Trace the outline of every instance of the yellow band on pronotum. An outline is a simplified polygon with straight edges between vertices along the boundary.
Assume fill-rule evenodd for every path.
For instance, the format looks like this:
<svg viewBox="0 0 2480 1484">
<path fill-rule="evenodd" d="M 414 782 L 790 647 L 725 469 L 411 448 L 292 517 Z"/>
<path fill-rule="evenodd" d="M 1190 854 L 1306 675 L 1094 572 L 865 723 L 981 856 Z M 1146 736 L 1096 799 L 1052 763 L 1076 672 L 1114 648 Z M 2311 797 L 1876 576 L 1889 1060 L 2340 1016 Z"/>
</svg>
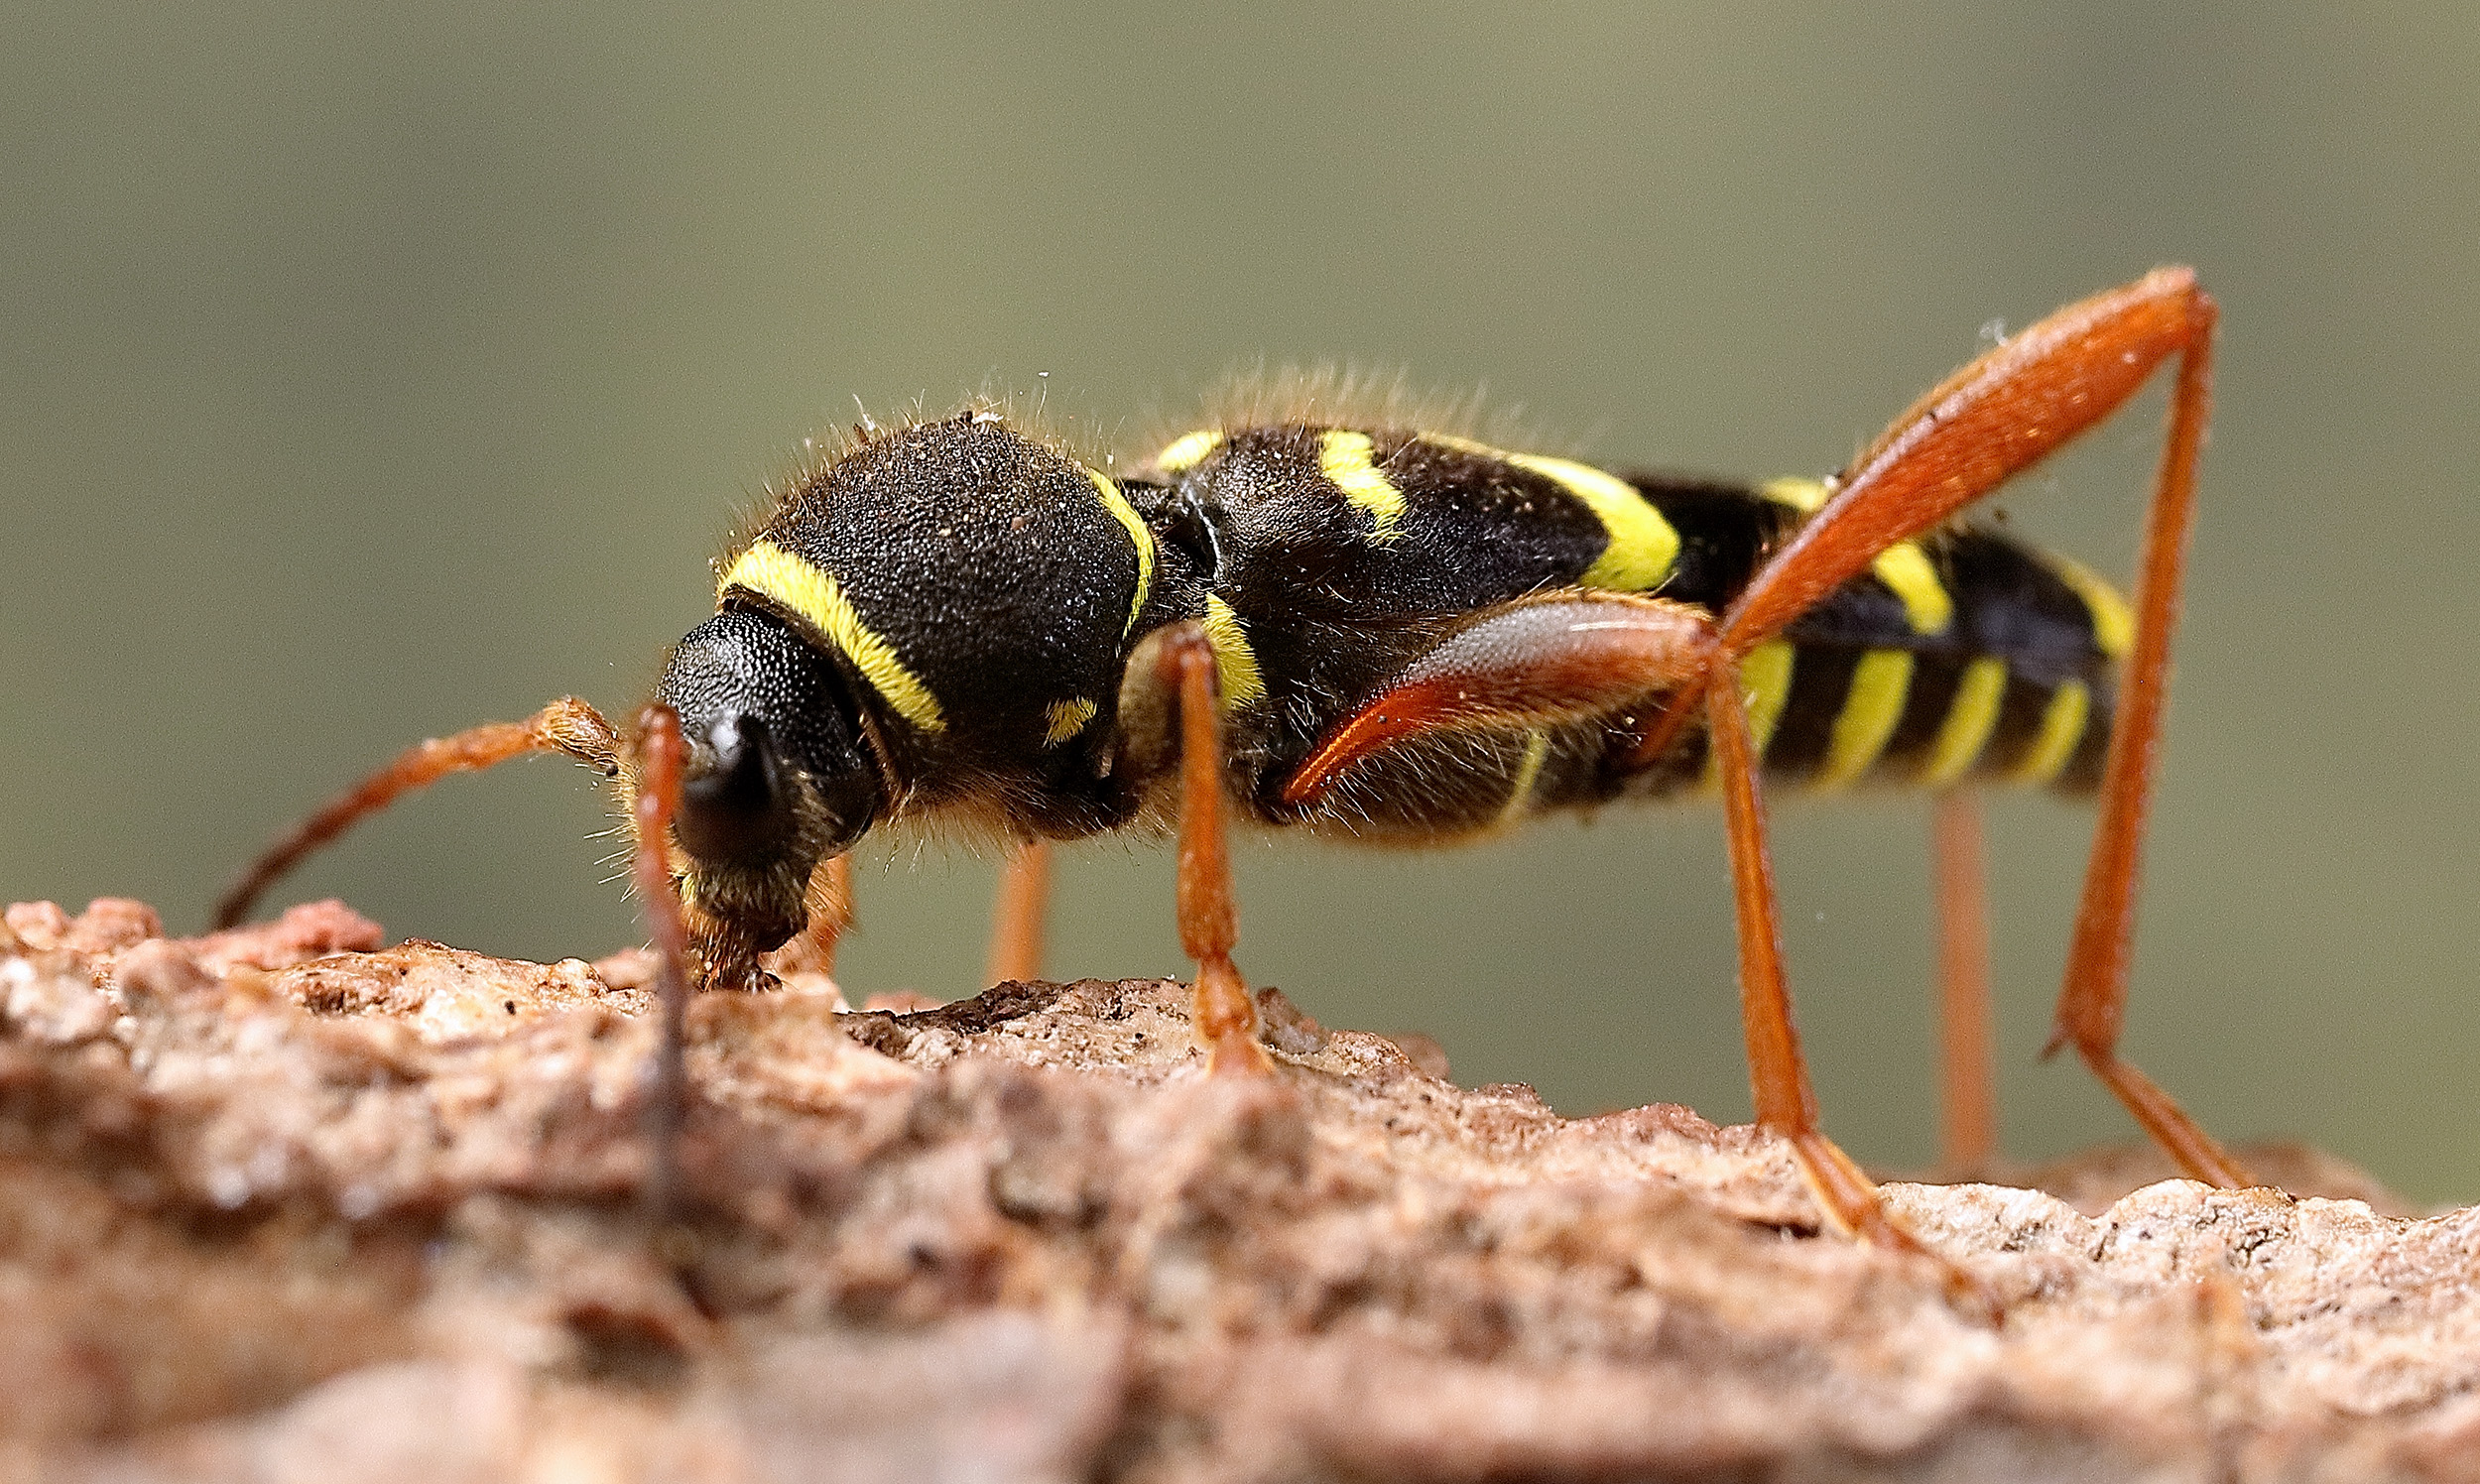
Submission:
<svg viewBox="0 0 2480 1484">
<path fill-rule="evenodd" d="M 1149 597 L 1156 557 L 1155 543 L 1151 531 L 1115 482 L 1099 471 L 1086 467 L 1084 471 L 1097 490 L 1105 507 L 1127 531 L 1135 545 L 1138 562 L 1138 579 L 1123 634 L 1124 639 L 1132 633 Z"/>
<path fill-rule="evenodd" d="M 945 725 L 940 706 L 926 684 L 905 666 L 890 643 L 864 623 L 834 578 L 808 561 L 763 538 L 736 557 L 719 585 L 719 597 L 738 590 L 763 600 L 768 606 L 802 619 L 817 636 L 847 658 L 879 695 L 904 718 L 928 733 L 942 731 Z"/>
</svg>

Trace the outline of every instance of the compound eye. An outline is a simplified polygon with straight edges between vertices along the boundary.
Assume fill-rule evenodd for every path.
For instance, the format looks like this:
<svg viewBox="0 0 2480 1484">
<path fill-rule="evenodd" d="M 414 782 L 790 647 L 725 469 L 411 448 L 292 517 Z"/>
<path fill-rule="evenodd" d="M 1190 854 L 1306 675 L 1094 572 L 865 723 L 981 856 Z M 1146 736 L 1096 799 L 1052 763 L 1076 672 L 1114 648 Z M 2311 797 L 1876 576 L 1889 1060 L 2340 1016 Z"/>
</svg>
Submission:
<svg viewBox="0 0 2480 1484">
<path fill-rule="evenodd" d="M 794 833 L 795 821 L 773 739 L 765 720 L 753 715 L 725 715 L 710 726 L 705 748 L 696 750 L 683 783 L 675 830 L 682 846 L 693 856 L 706 861 L 745 862 L 779 852 Z"/>
</svg>

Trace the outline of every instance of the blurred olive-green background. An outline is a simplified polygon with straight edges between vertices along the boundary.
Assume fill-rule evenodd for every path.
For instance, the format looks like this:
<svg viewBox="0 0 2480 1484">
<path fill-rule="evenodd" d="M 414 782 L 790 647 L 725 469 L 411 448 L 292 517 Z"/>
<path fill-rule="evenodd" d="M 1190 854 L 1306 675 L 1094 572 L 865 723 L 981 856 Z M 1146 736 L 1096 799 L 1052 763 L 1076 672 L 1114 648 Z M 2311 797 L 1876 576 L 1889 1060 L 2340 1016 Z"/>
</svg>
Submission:
<svg viewBox="0 0 2480 1484">
<path fill-rule="evenodd" d="M 707 561 L 763 485 L 820 424 L 1003 384 L 1130 439 L 1236 362 L 1353 358 L 1489 394 L 1601 460 L 1760 474 L 1826 471 L 1988 334 L 2168 260 L 2196 263 L 2226 309 L 2215 422 L 2145 904 L 2131 1050 L 2219 1132 L 2308 1136 L 2427 1199 L 2480 1199 L 2480 13 L 2467 6 L 1925 8 L 1322 5 L 1175 14 L 1169 7 L 515 7 L 498 4 L 17 8 L 0 51 L 0 898 L 143 895 L 185 929 L 267 833 L 405 742 L 574 691 L 626 709 L 709 601 Z M 1527 1079 L 1575 1112 L 1658 1098 L 1747 1116 L 1718 819 L 1691 805 L 1424 856 L 1244 843 L 1243 966 L 1332 1024 L 1435 1033 L 1464 1080 Z M 1829 1125 L 1866 1161 L 1917 1165 L 1932 1150 L 1927 889 L 1918 800 L 1785 806 L 1777 842 L 1796 988 Z M 304 872 L 295 896 L 340 894 L 400 932 L 525 956 L 594 955 L 636 938 L 585 775 L 540 762 L 443 787 Z M 2133 1133 L 2072 1062 L 2037 1065 L 2090 821 L 2084 808 L 2018 798 L 1992 812 L 2007 1138 L 2028 1156 Z M 933 851 L 867 867 L 849 987 L 975 989 L 991 869 Z M 1167 849 L 1110 840 L 1067 857 L 1051 969 L 1061 976 L 1179 972 Z M 2014 526 L 2124 576 L 2159 430 L 2159 393 L 2005 500 Z"/>
</svg>

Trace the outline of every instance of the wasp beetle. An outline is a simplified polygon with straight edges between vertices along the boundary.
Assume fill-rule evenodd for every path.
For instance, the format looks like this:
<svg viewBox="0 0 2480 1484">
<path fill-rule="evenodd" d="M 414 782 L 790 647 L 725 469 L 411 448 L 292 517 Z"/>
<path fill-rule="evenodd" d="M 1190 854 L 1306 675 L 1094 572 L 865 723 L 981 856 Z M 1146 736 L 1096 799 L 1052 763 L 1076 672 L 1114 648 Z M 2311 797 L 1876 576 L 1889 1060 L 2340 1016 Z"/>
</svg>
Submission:
<svg viewBox="0 0 2480 1484">
<path fill-rule="evenodd" d="M 762 987 L 760 956 L 835 916 L 843 853 L 886 824 L 965 820 L 1030 845 L 1143 827 L 1178 831 L 1178 927 L 1196 963 L 1195 1030 L 1215 1072 L 1262 1076 L 1272 1066 L 1239 969 L 1222 815 L 1357 838 L 1444 840 L 1611 801 L 1717 793 L 1726 810 L 1746 1035 L 1759 1122 L 1788 1139 L 1834 1225 L 1909 1247 L 1865 1176 L 1822 1133 L 1791 1017 L 1761 792 L 1894 782 L 1938 796 L 1947 999 L 1959 1016 L 1979 1012 L 1976 785 L 2011 782 L 2099 795 L 2099 820 L 2054 1029 L 2192 1176 L 2235 1186 L 2246 1174 L 2158 1087 L 2118 1056 L 2138 866 L 2207 400 L 2214 306 L 2188 269 L 2170 267 L 2057 311 L 1937 385 L 1834 478 L 1749 485 L 1621 473 L 1305 399 L 1208 423 L 1114 475 L 985 406 L 855 435 L 792 481 L 752 538 L 720 565 L 717 611 L 675 646 L 651 703 L 625 732 L 576 699 L 417 747 L 272 847 L 218 910 L 229 925 L 296 859 L 412 787 L 536 751 L 563 753 L 613 776 L 633 810 L 636 873 L 662 953 L 666 1031 L 657 1105 L 674 1128 L 684 1100 L 680 1018 L 688 987 Z M 2173 358 L 2176 384 L 2132 605 L 2081 566 L 1955 521 L 1961 511 L 2115 410 Z M 1950 1039 L 1947 1082 L 1967 1124 L 1949 1153 L 1986 1150 L 1986 1099 L 1970 1128 L 1974 1049 Z"/>
</svg>

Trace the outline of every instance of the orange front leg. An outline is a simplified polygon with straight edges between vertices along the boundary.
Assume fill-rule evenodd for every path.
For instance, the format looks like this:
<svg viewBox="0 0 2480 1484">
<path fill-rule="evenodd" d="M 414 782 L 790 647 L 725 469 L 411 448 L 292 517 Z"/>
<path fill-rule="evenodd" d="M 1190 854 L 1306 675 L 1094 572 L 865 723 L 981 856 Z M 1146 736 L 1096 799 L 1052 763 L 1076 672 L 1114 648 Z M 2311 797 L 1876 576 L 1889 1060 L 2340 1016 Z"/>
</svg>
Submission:
<svg viewBox="0 0 2480 1484">
<path fill-rule="evenodd" d="M 1216 1075 L 1266 1075 L 1273 1065 L 1261 1043 L 1258 1011 L 1232 956 L 1237 937 L 1236 913 L 1222 812 L 1222 758 L 1218 725 L 1216 670 L 1212 648 L 1200 626 L 1185 624 L 1164 636 L 1157 663 L 1160 681 L 1177 697 L 1180 738 L 1180 805 L 1177 879 L 1178 917 L 1183 949 L 1198 965 L 1191 1012 L 1195 1034 L 1208 1050 L 1210 1071 Z"/>
<path fill-rule="evenodd" d="M 670 861 L 672 823 L 678 809 L 685 750 L 677 713 L 658 701 L 642 712 L 636 742 L 636 787 L 631 809 L 636 839 L 632 853 L 632 882 L 644 906 L 658 957 L 659 1039 L 645 1117 L 652 1158 L 644 1195 L 649 1212 L 661 1222 L 677 1215 L 685 1190 L 679 1160 L 680 1135 L 685 1123 L 689 1097 L 685 1065 L 685 1013 L 692 980 L 688 969 L 686 934 Z"/>
</svg>

